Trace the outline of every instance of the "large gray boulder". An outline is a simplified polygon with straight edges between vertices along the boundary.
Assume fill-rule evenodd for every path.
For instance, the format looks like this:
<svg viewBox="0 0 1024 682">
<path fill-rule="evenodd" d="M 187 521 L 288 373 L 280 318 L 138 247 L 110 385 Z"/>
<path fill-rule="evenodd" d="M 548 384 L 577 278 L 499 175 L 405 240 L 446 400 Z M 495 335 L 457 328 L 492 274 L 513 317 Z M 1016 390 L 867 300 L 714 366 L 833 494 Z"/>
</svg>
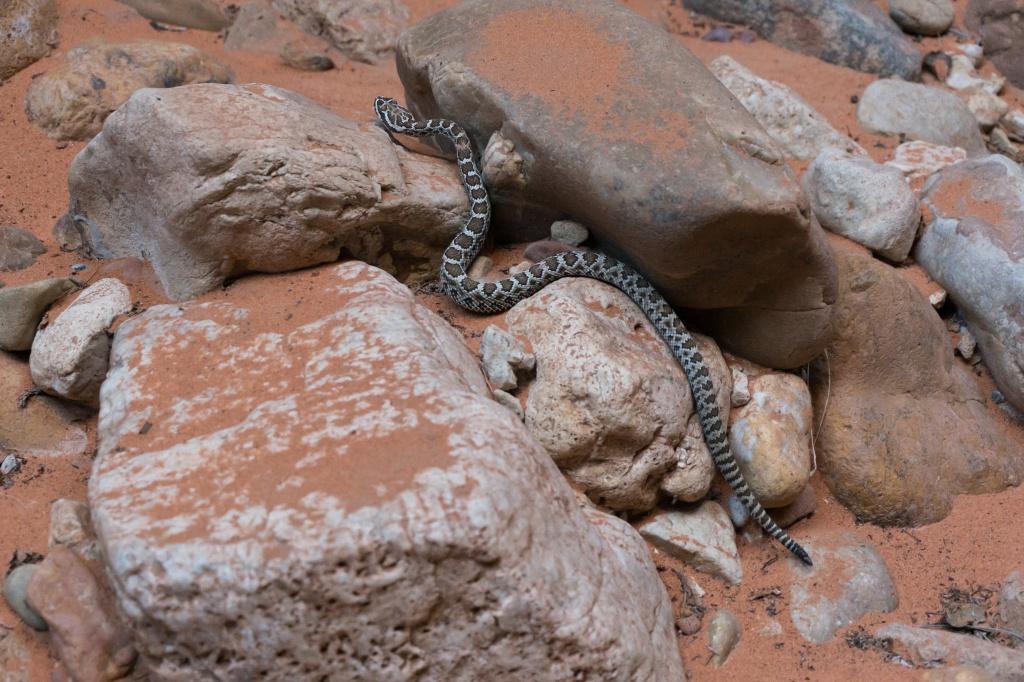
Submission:
<svg viewBox="0 0 1024 682">
<path fill-rule="evenodd" d="M 383 267 L 407 281 L 435 275 L 444 248 L 464 222 L 467 202 L 455 168 L 446 161 L 404 151 L 377 126 L 351 122 L 299 95 L 270 86 L 201 84 L 170 89 L 140 91 L 108 118 L 102 132 L 74 159 L 69 172 L 70 215 L 81 228 L 89 250 L 101 256 L 134 257 L 149 260 L 168 295 L 179 301 L 220 286 L 225 279 L 249 272 L 282 272 L 336 260 L 342 252 Z"/>
<path fill-rule="evenodd" d="M 925 186 L 922 202 L 929 212 L 931 220 L 918 242 L 914 255 L 931 277 L 943 286 L 966 317 L 982 351 L 982 356 L 1006 398 L 1020 410 L 1024 410 L 1024 257 L 1024 173 L 1019 165 L 1002 155 L 992 155 L 951 166 L 934 175 Z"/>
<path fill-rule="evenodd" d="M 682 4 L 687 8 L 722 21 L 747 25 L 765 39 L 789 49 L 814 56 L 825 61 L 884 76 L 892 75 L 915 81 L 920 75 L 921 57 L 916 45 L 902 34 L 894 22 L 872 0 L 683 0 Z"/>
<path fill-rule="evenodd" d="M 581 3 L 570 0 L 471 0 L 433 15 L 403 34 L 398 46 L 398 68 L 410 106 L 421 116 L 445 115 L 464 124 L 480 150 L 494 137 L 514 171 L 488 178 L 497 210 L 497 236 L 519 240 L 541 236 L 552 218 L 569 216 L 587 225 L 603 248 L 633 263 L 678 307 L 704 310 L 702 323 L 721 343 L 750 359 L 775 367 L 795 367 L 815 356 L 825 344 L 835 281 L 832 260 L 822 232 L 808 221 L 805 199 L 777 144 L 698 59 L 664 31 L 610 0 Z"/>
<path fill-rule="evenodd" d="M 247 278 L 233 286 L 231 301 L 155 306 L 117 328 L 110 372 L 102 390 L 98 453 L 89 483 L 90 506 L 114 591 L 136 635 L 137 648 L 160 680 L 230 679 L 505 680 L 548 679 L 683 680 L 673 629 L 671 605 L 643 542 L 627 524 L 579 502 L 545 452 L 512 413 L 492 400 L 475 359 L 455 330 L 415 301 L 411 291 L 380 270 L 359 261 L 271 278 Z M 321 293 L 296 299 L 287 292 L 312 289 Z"/>
</svg>

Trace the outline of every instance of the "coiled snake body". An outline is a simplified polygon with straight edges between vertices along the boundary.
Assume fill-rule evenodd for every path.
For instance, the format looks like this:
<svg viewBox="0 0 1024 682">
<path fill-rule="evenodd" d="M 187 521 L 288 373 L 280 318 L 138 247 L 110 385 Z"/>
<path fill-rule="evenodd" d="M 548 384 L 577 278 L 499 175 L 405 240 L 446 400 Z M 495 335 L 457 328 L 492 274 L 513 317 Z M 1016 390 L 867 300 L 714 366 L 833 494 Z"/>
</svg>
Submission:
<svg viewBox="0 0 1024 682">
<path fill-rule="evenodd" d="M 490 203 L 468 134 L 454 121 L 443 119 L 420 121 L 393 99 L 378 97 L 373 105 L 378 116 L 388 132 L 413 136 L 446 136 L 453 142 L 460 173 L 470 201 L 470 216 L 444 253 L 440 272 L 443 289 L 458 305 L 477 313 L 498 313 L 531 296 L 552 282 L 564 277 L 588 277 L 611 284 L 625 293 L 642 309 L 682 367 L 690 385 L 705 441 L 717 467 L 738 497 L 762 527 L 807 565 L 812 563 L 808 553 L 773 521 L 761 506 L 747 484 L 730 449 L 708 369 L 692 337 L 667 302 L 642 275 L 629 265 L 601 253 L 590 251 L 567 251 L 548 257 L 515 276 L 495 282 L 477 281 L 467 273 L 484 243 L 491 215 Z"/>
</svg>

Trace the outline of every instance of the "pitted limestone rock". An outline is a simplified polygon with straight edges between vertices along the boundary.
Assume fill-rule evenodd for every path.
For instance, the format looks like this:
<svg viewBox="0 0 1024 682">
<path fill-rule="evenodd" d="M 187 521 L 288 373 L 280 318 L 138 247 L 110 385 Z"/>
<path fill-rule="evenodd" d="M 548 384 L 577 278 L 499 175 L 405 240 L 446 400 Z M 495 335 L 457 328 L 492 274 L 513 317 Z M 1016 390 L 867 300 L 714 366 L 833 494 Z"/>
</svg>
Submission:
<svg viewBox="0 0 1024 682">
<path fill-rule="evenodd" d="M 642 680 L 682 679 L 668 598 L 641 540 L 624 522 L 581 504 L 549 458 L 513 414 L 492 400 L 474 357 L 451 326 L 416 302 L 410 290 L 380 270 L 358 261 L 269 278 L 248 278 L 233 285 L 231 301 L 156 306 L 118 327 L 100 415 L 99 452 L 90 482 L 90 506 L 116 592 L 156 676 L 169 680 L 217 678 L 284 680 L 345 674 L 370 679 L 506 680 L 571 678 Z M 285 287 L 315 288 L 323 295 L 298 301 L 271 293 Z"/>
<path fill-rule="evenodd" d="M 525 410 L 527 427 L 568 477 L 578 484 L 595 503 L 618 510 L 650 510 L 661 493 L 687 502 L 702 499 L 709 486 L 715 469 L 702 434 L 684 372 L 644 315 L 626 295 L 611 286 L 584 278 L 561 279 L 513 307 L 505 317 L 510 333 L 527 341 L 536 356 L 536 377 L 530 384 Z M 721 414 L 728 414 L 731 384 L 729 371 L 713 342 L 705 341 L 700 348 L 709 366 Z"/>
</svg>

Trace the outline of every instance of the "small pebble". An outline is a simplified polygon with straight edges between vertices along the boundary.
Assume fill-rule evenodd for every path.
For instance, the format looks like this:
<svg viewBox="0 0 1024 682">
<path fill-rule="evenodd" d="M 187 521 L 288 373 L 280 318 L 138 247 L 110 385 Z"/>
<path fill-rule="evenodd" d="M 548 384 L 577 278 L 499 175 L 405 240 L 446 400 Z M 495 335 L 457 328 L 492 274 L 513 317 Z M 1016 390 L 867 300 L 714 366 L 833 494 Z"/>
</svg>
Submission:
<svg viewBox="0 0 1024 682">
<path fill-rule="evenodd" d="M 732 651 L 739 642 L 741 634 L 740 624 L 735 615 L 728 610 L 722 609 L 715 613 L 708 628 L 709 646 L 714 655 L 713 660 L 716 666 L 720 666 L 724 664 Z"/>
<path fill-rule="evenodd" d="M 578 246 L 584 242 L 589 238 L 589 230 L 583 225 L 575 221 L 567 220 L 562 220 L 553 222 L 550 228 L 551 239 L 558 242 L 572 246 Z"/>
<path fill-rule="evenodd" d="M 703 36 L 701 40 L 712 42 L 718 42 L 727 43 L 731 41 L 733 36 L 731 30 L 724 26 L 716 26 Z"/>
<path fill-rule="evenodd" d="M 702 621 L 698 616 L 692 614 L 682 618 L 677 622 L 676 626 L 679 633 L 685 636 L 696 634 L 701 629 Z"/>
<path fill-rule="evenodd" d="M 521 421 L 525 420 L 525 414 L 519 400 L 509 393 L 500 389 L 496 389 L 492 391 L 492 398 L 498 403 L 514 412 Z"/>
<path fill-rule="evenodd" d="M 947 297 L 947 293 L 943 288 L 932 293 L 929 297 L 929 303 L 936 309 L 940 309 L 945 304 Z"/>
<path fill-rule="evenodd" d="M 566 252 L 570 249 L 568 245 L 562 242 L 549 239 L 533 242 L 526 247 L 523 254 L 525 258 L 532 262 L 538 262 L 558 253 Z"/>
<path fill-rule="evenodd" d="M 956 350 L 965 360 L 970 360 L 974 354 L 977 344 L 975 339 L 966 326 L 961 326 Z"/>
<path fill-rule="evenodd" d="M 21 464 L 21 460 L 14 454 L 8 454 L 0 464 L 0 474 L 5 476 L 17 471 Z"/>
<path fill-rule="evenodd" d="M 87 269 L 87 264 L 77 263 L 71 266 L 71 270 L 74 272 L 80 272 Z"/>
<path fill-rule="evenodd" d="M 735 527 L 739 528 L 745 525 L 749 519 L 749 512 L 746 507 L 738 497 L 734 494 L 730 494 L 727 499 L 727 510 L 732 521 Z"/>
<path fill-rule="evenodd" d="M 733 386 L 730 398 L 732 407 L 739 407 L 745 405 L 750 402 L 751 398 L 749 387 L 749 382 L 746 373 L 734 366 L 731 371 L 733 382 Z"/>
<path fill-rule="evenodd" d="M 518 274 L 527 270 L 534 264 L 528 260 L 526 260 L 510 267 L 509 270 L 510 275 Z"/>
<path fill-rule="evenodd" d="M 37 569 L 39 564 L 22 564 L 8 573 L 4 581 L 3 591 L 4 597 L 11 608 L 27 625 L 36 630 L 42 631 L 49 629 L 44 619 L 29 606 L 26 599 L 28 582 Z"/>
<path fill-rule="evenodd" d="M 468 271 L 468 275 L 475 280 L 482 280 L 493 267 L 493 260 L 487 256 L 478 256 L 471 265 Z"/>
</svg>

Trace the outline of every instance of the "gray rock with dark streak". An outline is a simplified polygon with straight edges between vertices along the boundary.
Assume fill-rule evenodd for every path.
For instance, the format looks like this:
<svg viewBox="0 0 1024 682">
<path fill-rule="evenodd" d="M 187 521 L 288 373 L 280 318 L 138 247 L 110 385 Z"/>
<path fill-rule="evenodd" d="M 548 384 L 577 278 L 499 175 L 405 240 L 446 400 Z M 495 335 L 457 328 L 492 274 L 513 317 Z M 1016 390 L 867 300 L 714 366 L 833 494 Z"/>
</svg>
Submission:
<svg viewBox="0 0 1024 682">
<path fill-rule="evenodd" d="M 965 24 L 971 29 L 980 33 L 984 53 L 1012 83 L 1019 87 L 1024 87 L 1024 0 L 970 0 L 965 17 Z"/>
<path fill-rule="evenodd" d="M 526 163 L 506 181 L 492 186 L 497 236 L 521 241 L 543 235 L 552 218 L 568 215 L 587 225 L 600 247 L 635 264 L 675 306 L 702 310 L 702 324 L 716 339 L 745 357 L 772 367 L 796 367 L 818 353 L 824 343 L 835 283 L 833 265 L 821 231 L 807 219 L 805 199 L 777 144 L 704 66 L 669 34 L 611 0 L 580 3 L 569 0 L 471 0 L 430 16 L 402 35 L 398 47 L 398 67 L 412 110 L 423 116 L 445 115 L 462 123 L 481 150 L 496 132 Z M 529 213 L 533 205 L 548 211 L 544 219 Z"/>
<path fill-rule="evenodd" d="M 921 57 L 916 47 L 871 0 L 682 0 L 687 8 L 722 21 L 747 25 L 762 37 L 785 48 L 811 55 L 828 62 L 883 76 L 893 75 L 916 81 L 920 74 Z"/>
<path fill-rule="evenodd" d="M 15 226 L 0 226 L 0 271 L 13 271 L 23 269 L 33 264 L 38 256 L 45 252 L 45 248 L 41 241 L 30 232 Z"/>
<path fill-rule="evenodd" d="M 791 587 L 790 614 L 794 626 L 805 640 L 817 644 L 830 640 L 838 629 L 856 622 L 867 613 L 892 612 L 898 605 L 899 601 L 893 581 L 885 562 L 871 543 L 851 533 L 834 531 L 811 538 L 802 538 L 801 542 L 813 559 L 814 567 L 804 566 L 791 557 L 787 559 L 793 567 L 794 577 Z"/>
<path fill-rule="evenodd" d="M 857 106 L 857 118 L 860 125 L 868 131 L 891 135 L 903 135 L 912 140 L 920 140 L 950 147 L 962 147 L 971 157 L 986 153 L 986 148 L 974 115 L 963 100 L 951 92 L 935 87 L 893 79 L 883 79 L 872 82 L 863 93 Z"/>
<path fill-rule="evenodd" d="M 1019 165 L 1001 155 L 991 155 L 951 166 L 934 175 L 925 186 L 922 202 L 932 216 L 914 251 L 915 257 L 929 275 L 945 289 L 963 313 L 998 386 L 1009 402 L 1019 409 L 1024 409 L 1024 173 Z"/>
</svg>

